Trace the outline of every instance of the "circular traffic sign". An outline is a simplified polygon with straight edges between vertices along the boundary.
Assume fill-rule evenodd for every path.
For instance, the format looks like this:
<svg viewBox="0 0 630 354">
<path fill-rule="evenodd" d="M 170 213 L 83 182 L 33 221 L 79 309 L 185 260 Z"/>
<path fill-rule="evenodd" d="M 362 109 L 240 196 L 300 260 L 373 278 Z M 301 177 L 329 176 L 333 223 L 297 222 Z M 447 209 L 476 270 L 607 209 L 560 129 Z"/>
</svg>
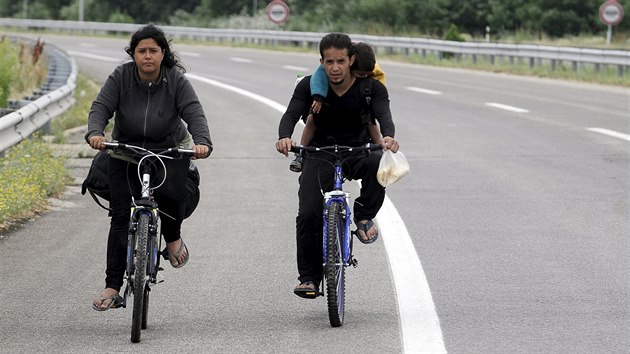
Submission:
<svg viewBox="0 0 630 354">
<path fill-rule="evenodd" d="M 288 18 L 289 14 L 289 7 L 284 1 L 280 0 L 273 0 L 267 5 L 266 10 L 267 15 L 270 20 L 275 23 L 281 25 L 285 23 Z"/>
<path fill-rule="evenodd" d="M 623 8 L 619 2 L 612 0 L 608 0 L 602 4 L 599 9 L 599 15 L 600 19 L 604 24 L 609 25 L 615 25 L 619 23 L 622 19 L 624 14 Z"/>
</svg>

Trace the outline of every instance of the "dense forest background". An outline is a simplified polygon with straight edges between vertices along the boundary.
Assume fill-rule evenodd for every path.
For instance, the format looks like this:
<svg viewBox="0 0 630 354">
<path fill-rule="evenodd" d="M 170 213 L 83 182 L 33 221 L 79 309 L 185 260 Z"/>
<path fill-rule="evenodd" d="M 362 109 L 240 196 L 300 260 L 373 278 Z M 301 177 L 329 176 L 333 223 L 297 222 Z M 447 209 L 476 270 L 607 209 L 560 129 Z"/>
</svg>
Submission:
<svg viewBox="0 0 630 354">
<path fill-rule="evenodd" d="M 380 35 L 443 37 L 451 25 L 456 25 L 459 32 L 472 37 L 484 37 L 487 25 L 495 38 L 520 36 L 536 39 L 575 36 L 603 35 L 608 27 L 600 22 L 598 12 L 603 0 L 365 0 L 284 0 L 290 8 L 290 17 L 282 28 L 286 30 L 323 32 L 334 31 Z M 84 0 L 84 21 L 139 23 L 152 22 L 161 25 L 172 25 L 216 28 L 220 27 L 266 29 L 279 27 L 267 19 L 264 11 L 269 0 L 172 0 L 166 1 L 144 0 Z M 79 20 L 79 0 L 0 0 L 0 17 L 66 20 Z M 630 0 L 619 0 L 626 13 L 624 20 L 613 29 L 618 41 L 626 42 L 630 36 Z"/>
</svg>

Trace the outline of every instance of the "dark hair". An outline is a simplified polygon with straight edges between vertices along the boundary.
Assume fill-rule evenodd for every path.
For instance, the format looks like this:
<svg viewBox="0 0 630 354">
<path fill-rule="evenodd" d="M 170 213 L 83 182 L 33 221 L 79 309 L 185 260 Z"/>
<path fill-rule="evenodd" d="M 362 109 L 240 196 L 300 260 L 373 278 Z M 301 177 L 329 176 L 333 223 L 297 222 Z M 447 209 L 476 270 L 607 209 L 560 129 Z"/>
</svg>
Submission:
<svg viewBox="0 0 630 354">
<path fill-rule="evenodd" d="M 170 44 L 170 40 L 167 40 L 163 31 L 152 24 L 149 24 L 137 30 L 132 36 L 130 40 L 129 46 L 125 48 L 125 52 L 133 58 L 135 50 L 141 40 L 152 38 L 164 52 L 164 57 L 162 63 L 165 67 L 171 68 L 175 66 L 183 72 L 186 72 L 185 68 L 180 62 L 178 57 L 171 49 Z"/>
<path fill-rule="evenodd" d="M 323 58 L 323 54 L 324 50 L 331 48 L 342 49 L 348 49 L 348 54 L 350 55 L 352 44 L 350 37 L 346 34 L 340 33 L 330 33 L 323 37 L 320 42 L 319 47 L 321 57 Z"/>
<path fill-rule="evenodd" d="M 355 60 L 351 67 L 351 70 L 356 70 L 361 71 L 372 72 L 374 69 L 376 61 L 374 52 L 372 47 L 368 43 L 360 42 L 354 44 L 352 50 L 351 55 L 355 55 Z"/>
</svg>

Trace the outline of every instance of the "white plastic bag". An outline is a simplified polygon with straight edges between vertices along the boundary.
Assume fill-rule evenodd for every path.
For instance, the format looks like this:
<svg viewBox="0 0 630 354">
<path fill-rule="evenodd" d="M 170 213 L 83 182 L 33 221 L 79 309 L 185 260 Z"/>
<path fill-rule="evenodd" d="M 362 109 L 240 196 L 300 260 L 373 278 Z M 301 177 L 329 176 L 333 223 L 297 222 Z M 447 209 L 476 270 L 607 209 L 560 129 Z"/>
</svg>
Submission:
<svg viewBox="0 0 630 354">
<path fill-rule="evenodd" d="M 382 186 L 386 187 L 397 181 L 404 176 L 409 173 L 410 169 L 408 162 L 404 154 L 400 151 L 393 153 L 390 149 L 382 153 L 377 174 L 377 180 Z"/>
</svg>

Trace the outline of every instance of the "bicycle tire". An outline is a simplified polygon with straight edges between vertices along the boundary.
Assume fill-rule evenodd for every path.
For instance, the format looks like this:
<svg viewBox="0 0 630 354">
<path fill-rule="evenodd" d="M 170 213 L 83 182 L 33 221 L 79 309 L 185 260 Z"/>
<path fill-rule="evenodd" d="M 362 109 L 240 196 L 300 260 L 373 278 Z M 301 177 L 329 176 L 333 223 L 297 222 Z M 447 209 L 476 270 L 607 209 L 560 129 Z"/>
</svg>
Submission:
<svg viewBox="0 0 630 354">
<path fill-rule="evenodd" d="M 327 263 L 325 267 L 325 272 L 327 295 L 327 301 L 330 324 L 334 327 L 339 327 L 343 324 L 345 308 L 345 267 L 343 263 L 342 250 L 342 231 L 343 225 L 341 215 L 344 205 L 340 202 L 332 202 L 329 207 L 326 216 L 327 233 L 325 234 L 327 245 Z"/>
<path fill-rule="evenodd" d="M 146 329 L 148 325 L 148 317 L 149 297 L 149 286 L 145 287 L 143 305 L 142 316 L 141 329 Z"/>
<path fill-rule="evenodd" d="M 144 308 L 144 299 L 147 275 L 147 265 L 148 257 L 147 246 L 149 234 L 149 222 L 150 216 L 145 213 L 141 213 L 138 220 L 135 238 L 136 242 L 133 260 L 133 298 L 134 296 L 133 306 L 131 340 L 134 344 L 140 341 Z"/>
<path fill-rule="evenodd" d="M 141 329 L 146 329 L 148 326 L 148 313 L 150 293 L 150 288 L 148 283 L 155 283 L 159 269 L 159 245 L 155 234 L 150 234 L 150 243 L 148 255 L 150 262 L 147 266 L 147 271 L 149 279 L 145 288 L 144 293 L 144 297 Z"/>
</svg>

